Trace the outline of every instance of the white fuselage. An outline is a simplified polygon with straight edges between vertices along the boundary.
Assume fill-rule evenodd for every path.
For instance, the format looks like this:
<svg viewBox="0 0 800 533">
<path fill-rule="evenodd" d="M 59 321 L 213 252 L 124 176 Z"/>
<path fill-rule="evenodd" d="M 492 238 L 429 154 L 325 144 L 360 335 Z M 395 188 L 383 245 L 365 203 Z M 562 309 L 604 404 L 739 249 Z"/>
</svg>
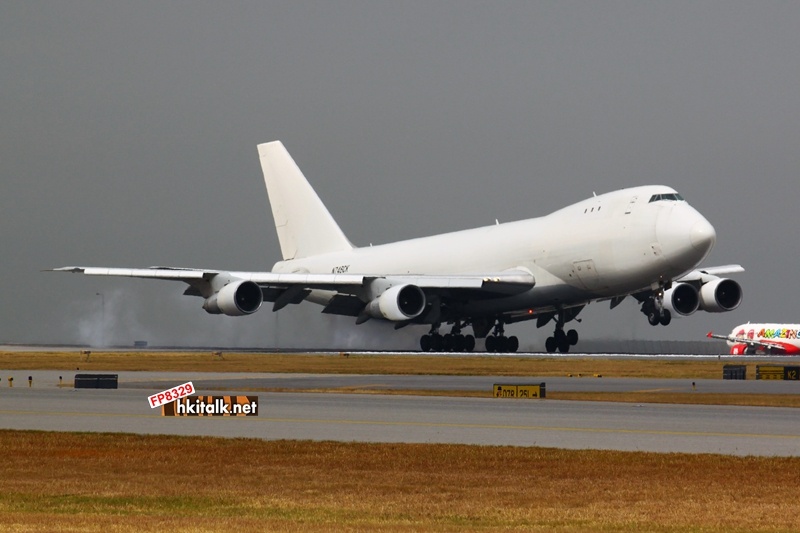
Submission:
<svg viewBox="0 0 800 533">
<path fill-rule="evenodd" d="M 661 186 L 646 186 L 620 190 L 593 197 L 569 206 L 543 217 L 338 252 L 275 263 L 274 272 L 381 274 L 409 274 L 424 275 L 499 272 L 511 269 L 525 269 L 533 275 L 536 286 L 522 294 L 485 302 L 477 301 L 466 304 L 464 311 L 487 314 L 534 308 L 538 311 L 585 304 L 593 300 L 620 296 L 652 288 L 689 272 L 705 258 L 716 240 L 714 229 L 706 219 L 683 200 L 650 201 L 657 195 L 675 193 L 672 188 Z M 333 294 L 316 290 L 308 299 L 324 305 Z"/>
<path fill-rule="evenodd" d="M 783 353 L 793 355 L 800 354 L 800 324 L 774 323 L 746 323 L 735 327 L 732 331 L 727 344 L 732 347 L 731 352 L 734 356 L 746 353 L 746 346 L 742 343 L 731 338 L 746 339 L 752 341 L 762 341 L 773 346 Z M 766 352 L 775 351 L 762 348 L 754 351 L 758 352 Z"/>
</svg>

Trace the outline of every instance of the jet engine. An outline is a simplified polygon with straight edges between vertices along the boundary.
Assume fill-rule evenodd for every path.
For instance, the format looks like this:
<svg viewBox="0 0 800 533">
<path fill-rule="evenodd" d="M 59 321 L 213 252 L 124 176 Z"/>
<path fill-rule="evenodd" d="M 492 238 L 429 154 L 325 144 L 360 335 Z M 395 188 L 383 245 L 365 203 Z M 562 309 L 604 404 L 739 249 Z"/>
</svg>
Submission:
<svg viewBox="0 0 800 533">
<path fill-rule="evenodd" d="M 669 289 L 664 291 L 663 300 L 663 304 L 664 308 L 669 310 L 672 314 L 676 314 L 680 316 L 688 316 L 694 313 L 699 307 L 699 299 L 697 290 L 691 285 L 687 283 L 679 283 L 674 285 Z"/>
<path fill-rule="evenodd" d="M 700 308 L 708 312 L 726 312 L 736 309 L 740 304 L 742 300 L 742 289 L 738 282 L 731 279 L 724 278 L 720 278 L 702 285 L 699 294 L 700 304 Z"/>
<path fill-rule="evenodd" d="M 240 316 L 252 314 L 259 309 L 263 301 L 263 295 L 260 287 L 255 282 L 242 280 L 230 283 L 215 294 L 205 300 L 203 307 L 209 314 L 223 314 L 229 316 Z"/>
<path fill-rule="evenodd" d="M 396 285 L 386 290 L 373 300 L 367 304 L 364 310 L 366 314 L 374 318 L 378 318 L 393 321 L 403 321 L 415 318 L 421 314 L 425 307 L 426 303 L 426 298 L 424 292 L 417 285 L 406 284 L 402 285 Z"/>
</svg>

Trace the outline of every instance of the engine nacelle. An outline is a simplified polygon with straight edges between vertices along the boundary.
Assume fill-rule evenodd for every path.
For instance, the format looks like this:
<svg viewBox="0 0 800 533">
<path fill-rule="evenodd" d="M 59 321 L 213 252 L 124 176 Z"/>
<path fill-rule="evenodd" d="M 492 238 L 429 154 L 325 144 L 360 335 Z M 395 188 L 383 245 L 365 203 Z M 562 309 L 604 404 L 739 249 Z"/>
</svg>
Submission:
<svg viewBox="0 0 800 533">
<path fill-rule="evenodd" d="M 376 298 L 367 304 L 365 310 L 366 314 L 374 318 L 378 318 L 393 321 L 403 321 L 415 318 L 421 314 L 425 308 L 426 302 L 425 294 L 417 285 L 406 284 L 391 287 L 382 293 Z"/>
<path fill-rule="evenodd" d="M 697 290 L 691 285 L 687 283 L 679 283 L 674 285 L 669 289 L 664 291 L 663 300 L 664 308 L 669 310 L 673 315 L 684 316 L 688 316 L 694 313 L 699 308 L 699 299 Z"/>
<path fill-rule="evenodd" d="M 224 287 L 214 295 L 205 300 L 203 307 L 209 314 L 223 314 L 229 316 L 240 316 L 252 314 L 259 309 L 263 301 L 263 295 L 260 287 L 255 282 L 242 280 L 230 283 Z"/>
<path fill-rule="evenodd" d="M 742 290 L 740 285 L 733 279 L 722 278 L 703 284 L 700 290 L 700 308 L 708 312 L 726 312 L 736 309 L 740 304 L 742 300 Z"/>
</svg>

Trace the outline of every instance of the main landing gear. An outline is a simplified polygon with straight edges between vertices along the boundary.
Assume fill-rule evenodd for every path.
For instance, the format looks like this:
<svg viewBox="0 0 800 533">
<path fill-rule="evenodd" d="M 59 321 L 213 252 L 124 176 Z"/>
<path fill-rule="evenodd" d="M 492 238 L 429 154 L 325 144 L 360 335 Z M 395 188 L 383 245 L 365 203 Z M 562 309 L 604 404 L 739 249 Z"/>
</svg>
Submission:
<svg viewBox="0 0 800 533">
<path fill-rule="evenodd" d="M 485 343 L 487 352 L 506 352 L 515 353 L 519 347 L 519 342 L 517 336 L 506 337 L 504 334 L 504 326 L 502 321 L 499 319 L 494 327 L 494 332 L 486 337 Z"/>
<path fill-rule="evenodd" d="M 553 336 L 547 338 L 545 344 L 547 352 L 552 353 L 558 351 L 562 353 L 566 353 L 569 352 L 570 346 L 576 345 L 579 339 L 578 333 L 575 329 L 571 329 L 564 333 L 564 320 L 558 320 L 556 326 Z"/>
<path fill-rule="evenodd" d="M 564 353 L 569 352 L 569 347 L 578 344 L 578 332 L 572 329 L 564 333 L 565 311 L 559 311 L 556 319 L 556 327 L 552 337 L 548 337 L 544 342 L 544 346 L 550 354 L 557 351 Z M 573 320 L 580 310 L 579 308 L 571 317 Z"/>
<path fill-rule="evenodd" d="M 438 352 L 472 352 L 475 347 L 475 338 L 471 335 L 461 335 L 461 329 L 462 325 L 457 322 L 453 327 L 450 333 L 442 335 L 438 332 L 440 324 L 434 324 L 429 333 L 421 337 L 420 342 L 420 346 L 423 352 L 427 352 L 431 351 Z"/>
</svg>

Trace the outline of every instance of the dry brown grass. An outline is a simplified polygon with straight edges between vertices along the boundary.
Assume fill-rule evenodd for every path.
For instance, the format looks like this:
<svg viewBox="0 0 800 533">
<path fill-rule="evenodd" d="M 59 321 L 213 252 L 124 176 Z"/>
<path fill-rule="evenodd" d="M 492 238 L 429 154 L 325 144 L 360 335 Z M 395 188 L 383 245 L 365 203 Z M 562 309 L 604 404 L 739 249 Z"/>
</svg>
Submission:
<svg viewBox="0 0 800 533">
<path fill-rule="evenodd" d="M 21 531 L 421 531 L 693 531 L 716 532 L 747 531 L 796 531 L 800 524 L 800 458 L 747 458 L 712 455 L 664 454 L 451 445 L 323 443 L 153 436 L 0 431 L 0 530 Z"/>
<path fill-rule="evenodd" d="M 523 357 L 467 356 L 352 354 L 348 357 L 333 355 L 266 353 L 223 353 L 223 360 L 209 352 L 92 352 L 88 358 L 78 352 L 0 352 L 0 368 L 12 370 L 21 369 L 83 370 L 134 371 L 189 371 L 364 374 L 495 375 L 499 376 L 518 375 L 553 376 L 579 375 L 588 376 L 659 378 L 721 379 L 724 360 L 681 360 Z M 749 379 L 754 379 L 756 362 L 749 361 L 747 365 Z"/>
</svg>

